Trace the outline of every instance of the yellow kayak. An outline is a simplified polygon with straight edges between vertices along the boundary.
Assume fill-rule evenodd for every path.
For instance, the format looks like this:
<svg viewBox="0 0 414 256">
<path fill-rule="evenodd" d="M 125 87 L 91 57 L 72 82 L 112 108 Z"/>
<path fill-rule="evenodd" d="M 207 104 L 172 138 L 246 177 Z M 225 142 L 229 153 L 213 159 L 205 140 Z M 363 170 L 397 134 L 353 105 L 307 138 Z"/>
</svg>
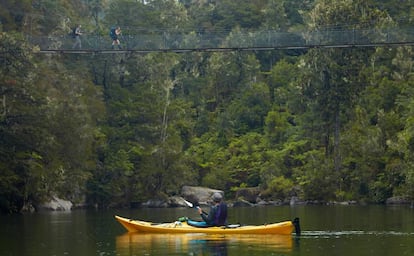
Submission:
<svg viewBox="0 0 414 256">
<path fill-rule="evenodd" d="M 295 218 L 295 221 L 285 221 L 273 224 L 257 225 L 249 225 L 234 227 L 206 227 L 202 228 L 190 226 L 185 222 L 178 221 L 170 223 L 155 223 L 137 220 L 134 220 L 118 216 L 115 216 L 116 220 L 130 232 L 162 233 L 196 233 L 219 234 L 271 234 L 290 235 L 295 228 L 297 234 L 297 230 L 299 227 L 299 220 Z"/>
</svg>

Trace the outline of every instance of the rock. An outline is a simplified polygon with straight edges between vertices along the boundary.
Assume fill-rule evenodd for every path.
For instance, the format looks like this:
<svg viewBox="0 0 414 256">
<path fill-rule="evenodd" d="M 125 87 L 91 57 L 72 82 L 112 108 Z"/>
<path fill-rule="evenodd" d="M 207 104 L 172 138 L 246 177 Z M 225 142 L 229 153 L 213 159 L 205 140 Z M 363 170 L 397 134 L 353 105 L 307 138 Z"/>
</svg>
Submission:
<svg viewBox="0 0 414 256">
<path fill-rule="evenodd" d="M 173 196 L 168 199 L 168 203 L 170 207 L 187 207 L 187 205 L 184 200 L 186 200 L 183 197 L 179 196 Z"/>
<path fill-rule="evenodd" d="M 239 199 L 233 203 L 233 207 L 251 207 L 255 205 L 251 203 L 248 201 L 243 199 Z"/>
<path fill-rule="evenodd" d="M 258 201 L 258 197 L 260 193 L 260 189 L 257 187 L 251 187 L 249 188 L 241 188 L 237 190 L 236 195 L 236 199 L 243 199 L 251 203 L 257 203 Z"/>
<path fill-rule="evenodd" d="M 284 205 L 283 201 L 279 199 L 280 200 L 272 200 L 268 201 L 269 205 L 278 206 Z"/>
<path fill-rule="evenodd" d="M 266 206 L 271 204 L 267 201 L 263 200 L 259 198 L 258 199 L 258 200 L 256 204 L 259 206 Z"/>
<path fill-rule="evenodd" d="M 189 201 L 193 203 L 198 203 L 201 205 L 207 205 L 211 202 L 211 198 L 212 194 L 216 192 L 221 193 L 224 197 L 224 193 L 222 190 L 218 190 L 204 187 L 192 186 L 183 186 L 181 193 L 182 197 Z"/>
<path fill-rule="evenodd" d="M 178 207 L 188 207 L 188 206 L 185 202 L 184 198 L 180 196 L 172 196 L 165 200 L 161 199 L 151 199 L 141 204 L 142 203 L 136 202 L 134 204 L 134 208 L 146 207 L 147 208 L 159 208 Z M 131 208 L 133 208 L 132 206 L 131 204 Z"/>
<path fill-rule="evenodd" d="M 35 206 L 31 203 L 25 203 L 22 208 L 21 211 L 22 212 L 27 212 L 32 213 L 36 211 Z"/>
<path fill-rule="evenodd" d="M 64 200 L 54 196 L 50 201 L 39 205 L 39 210 L 59 211 L 69 211 L 72 209 L 72 205 L 73 205 L 70 201 Z"/>
<path fill-rule="evenodd" d="M 409 204 L 410 202 L 411 201 L 407 198 L 403 196 L 396 196 L 394 197 L 389 198 L 386 200 L 386 204 L 388 205 L 405 204 Z"/>
<path fill-rule="evenodd" d="M 151 199 L 141 205 L 144 207 L 153 208 L 165 208 L 169 206 L 168 202 L 164 201 L 166 200 L 156 199 Z"/>
<path fill-rule="evenodd" d="M 292 196 L 289 203 L 291 207 L 292 206 L 296 205 L 299 200 L 298 201 L 298 197 L 294 196 Z"/>
<path fill-rule="evenodd" d="M 297 196 L 293 196 L 289 199 L 291 200 L 288 200 L 288 204 L 291 206 L 300 205 L 306 205 L 307 203 L 308 202 L 304 201 L 298 197 Z"/>
</svg>

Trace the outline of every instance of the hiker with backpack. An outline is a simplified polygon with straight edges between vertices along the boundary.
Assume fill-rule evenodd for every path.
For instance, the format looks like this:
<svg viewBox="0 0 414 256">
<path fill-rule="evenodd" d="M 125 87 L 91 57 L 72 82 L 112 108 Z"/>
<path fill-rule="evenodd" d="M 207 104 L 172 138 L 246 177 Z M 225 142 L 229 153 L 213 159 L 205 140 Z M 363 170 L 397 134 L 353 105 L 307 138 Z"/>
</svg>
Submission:
<svg viewBox="0 0 414 256">
<path fill-rule="evenodd" d="M 75 38 L 75 43 L 73 44 L 72 49 L 74 49 L 78 46 L 80 50 L 82 48 L 81 44 L 81 40 L 80 37 L 82 34 L 81 30 L 81 26 L 80 24 L 75 28 L 74 28 L 72 33 L 74 40 Z"/>
<path fill-rule="evenodd" d="M 110 36 L 112 39 L 112 48 L 113 50 L 116 44 L 120 50 L 121 49 L 120 40 L 119 42 L 119 37 L 121 33 L 121 30 L 119 26 L 115 27 L 117 28 L 111 28 L 110 35 Z"/>
</svg>

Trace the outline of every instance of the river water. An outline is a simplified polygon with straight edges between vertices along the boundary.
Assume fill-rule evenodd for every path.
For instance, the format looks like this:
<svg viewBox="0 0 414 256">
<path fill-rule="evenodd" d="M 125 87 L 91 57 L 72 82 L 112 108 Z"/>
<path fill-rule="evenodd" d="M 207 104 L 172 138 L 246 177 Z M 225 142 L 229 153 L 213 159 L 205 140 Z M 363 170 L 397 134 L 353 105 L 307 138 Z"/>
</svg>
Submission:
<svg viewBox="0 0 414 256">
<path fill-rule="evenodd" d="M 179 208 L 173 209 L 149 209 L 96 211 L 92 210 L 77 210 L 69 213 L 61 212 L 48 212 L 0 216 L 0 255 L 36 256 L 55 255 L 118 255 L 122 256 L 131 255 L 235 255 L 239 256 L 262 255 L 305 255 L 309 256 L 326 255 L 373 255 L 377 256 L 400 255 L 414 255 L 414 209 L 407 206 L 298 206 L 229 208 L 229 223 L 254 224 L 272 223 L 300 217 L 302 232 L 301 236 L 255 235 L 248 235 L 158 234 L 129 234 L 113 219 L 115 214 L 127 217 L 156 222 L 175 221 L 178 217 L 187 216 L 196 219 L 198 214 L 192 209 Z"/>
</svg>

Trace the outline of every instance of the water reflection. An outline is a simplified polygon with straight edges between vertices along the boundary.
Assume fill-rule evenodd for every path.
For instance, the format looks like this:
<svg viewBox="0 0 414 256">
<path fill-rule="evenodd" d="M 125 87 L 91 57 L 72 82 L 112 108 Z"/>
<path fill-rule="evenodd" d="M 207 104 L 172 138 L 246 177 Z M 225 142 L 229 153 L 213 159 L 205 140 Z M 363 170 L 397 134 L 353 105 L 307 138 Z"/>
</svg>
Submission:
<svg viewBox="0 0 414 256">
<path fill-rule="evenodd" d="M 350 230 L 346 231 L 306 231 L 302 233 L 302 237 L 309 238 L 326 238 L 335 237 L 354 236 L 413 236 L 414 232 L 408 232 L 386 231 L 365 231 L 359 230 L 351 231 L 353 230 Z"/>
<path fill-rule="evenodd" d="M 127 233 L 116 238 L 116 247 L 117 255 L 125 256 L 126 255 L 161 255 L 174 254 L 197 255 L 211 255 L 222 256 L 229 255 L 229 250 L 241 250 L 241 248 L 259 247 L 274 252 L 290 252 L 292 248 L 292 237 L 281 235 L 223 235 L 201 234 L 157 234 L 135 233 Z"/>
</svg>

